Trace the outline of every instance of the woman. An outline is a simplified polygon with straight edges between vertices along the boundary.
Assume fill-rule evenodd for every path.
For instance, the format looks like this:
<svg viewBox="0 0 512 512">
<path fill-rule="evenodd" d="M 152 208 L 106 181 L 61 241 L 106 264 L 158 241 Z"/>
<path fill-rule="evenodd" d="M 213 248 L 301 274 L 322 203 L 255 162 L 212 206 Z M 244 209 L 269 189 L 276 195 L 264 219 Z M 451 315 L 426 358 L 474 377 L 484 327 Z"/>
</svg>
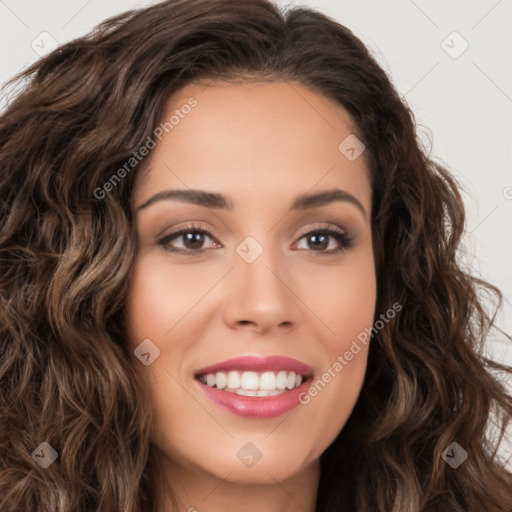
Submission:
<svg viewBox="0 0 512 512">
<path fill-rule="evenodd" d="M 457 253 L 465 222 L 463 203 L 452 174 L 426 156 L 416 137 L 413 115 L 362 43 L 346 28 L 312 10 L 297 8 L 284 13 L 265 0 L 172 0 L 110 19 L 87 36 L 63 45 L 19 76 L 28 82 L 0 120 L 2 298 L 1 349 L 0 509 L 51 511 L 299 510 L 312 511 L 511 511 L 512 476 L 496 453 L 498 443 L 486 430 L 496 422 L 503 437 L 512 413 L 512 399 L 490 370 L 512 370 L 482 356 L 482 344 L 495 322 L 478 293 L 488 291 L 501 301 L 499 289 L 466 273 L 458 264 Z"/>
</svg>

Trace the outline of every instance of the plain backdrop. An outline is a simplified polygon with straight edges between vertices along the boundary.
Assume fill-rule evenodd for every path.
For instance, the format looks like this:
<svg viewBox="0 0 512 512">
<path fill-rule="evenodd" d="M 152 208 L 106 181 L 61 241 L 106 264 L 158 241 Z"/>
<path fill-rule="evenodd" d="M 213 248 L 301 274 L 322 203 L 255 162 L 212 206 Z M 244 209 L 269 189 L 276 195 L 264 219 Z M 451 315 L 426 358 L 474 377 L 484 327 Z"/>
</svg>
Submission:
<svg viewBox="0 0 512 512">
<path fill-rule="evenodd" d="M 312 7 L 334 18 L 352 30 L 371 50 L 415 115 L 421 139 L 426 141 L 429 130 L 433 137 L 432 154 L 436 160 L 449 168 L 465 188 L 464 197 L 467 209 L 467 231 L 464 241 L 464 247 L 474 273 L 500 287 L 504 295 L 504 302 L 497 324 L 508 333 L 512 333 L 512 243 L 511 239 L 512 187 L 512 0 L 436 0 L 355 1 L 351 0 L 276 1 L 280 5 Z M 0 0 L 0 84 L 4 82 L 58 44 L 64 43 L 83 35 L 103 20 L 127 10 L 151 5 L 154 1 L 130 0 Z M 512 344 L 496 332 L 490 340 L 487 354 L 512 366 Z"/>
</svg>

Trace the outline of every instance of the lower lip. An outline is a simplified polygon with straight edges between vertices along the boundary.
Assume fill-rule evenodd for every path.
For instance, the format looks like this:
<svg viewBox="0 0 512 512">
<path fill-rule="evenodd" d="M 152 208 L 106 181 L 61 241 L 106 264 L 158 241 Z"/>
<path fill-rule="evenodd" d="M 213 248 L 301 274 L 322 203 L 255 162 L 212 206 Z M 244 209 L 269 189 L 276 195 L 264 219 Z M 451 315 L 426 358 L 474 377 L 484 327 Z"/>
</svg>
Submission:
<svg viewBox="0 0 512 512">
<path fill-rule="evenodd" d="M 235 393 L 224 391 L 211 387 L 196 380 L 197 383 L 203 391 L 211 400 L 224 409 L 239 416 L 250 418 L 271 418 L 280 416 L 291 410 L 299 404 L 299 395 L 306 392 L 310 385 L 311 378 L 307 378 L 299 387 L 284 392 L 278 395 L 263 397 L 242 396 Z"/>
</svg>

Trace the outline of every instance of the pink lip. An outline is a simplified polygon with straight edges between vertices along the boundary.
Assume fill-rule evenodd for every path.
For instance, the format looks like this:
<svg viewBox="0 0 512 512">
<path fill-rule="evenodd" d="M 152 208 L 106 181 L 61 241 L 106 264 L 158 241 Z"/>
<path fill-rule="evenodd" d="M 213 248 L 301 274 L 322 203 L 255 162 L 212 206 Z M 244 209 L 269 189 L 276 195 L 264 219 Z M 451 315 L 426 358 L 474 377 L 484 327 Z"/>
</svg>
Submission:
<svg viewBox="0 0 512 512">
<path fill-rule="evenodd" d="M 194 373 L 195 377 L 210 373 L 215 373 L 219 371 L 228 371 L 232 370 L 261 372 L 266 371 L 293 371 L 298 374 L 308 377 L 313 376 L 313 368 L 295 359 L 283 356 L 271 356 L 267 357 L 251 356 L 243 356 L 224 361 L 198 370 Z"/>
<path fill-rule="evenodd" d="M 307 391 L 311 383 L 314 373 L 312 367 L 294 359 L 282 356 L 261 357 L 245 356 L 232 359 L 203 368 L 195 372 L 195 377 L 206 374 L 232 370 L 261 372 L 266 371 L 293 371 L 298 374 L 302 375 L 306 378 L 300 386 L 291 390 L 287 390 L 278 395 L 265 397 L 244 396 L 210 387 L 196 379 L 196 384 L 211 400 L 224 409 L 237 415 L 248 418 L 270 418 L 280 416 L 300 404 L 299 396 Z"/>
<path fill-rule="evenodd" d="M 279 416 L 287 412 L 295 407 L 299 404 L 299 394 L 306 393 L 311 383 L 311 379 L 309 378 L 298 387 L 274 396 L 260 397 L 244 396 L 234 393 L 213 388 L 196 380 L 195 382 L 210 399 L 224 409 L 240 416 L 248 418 L 271 418 Z"/>
</svg>

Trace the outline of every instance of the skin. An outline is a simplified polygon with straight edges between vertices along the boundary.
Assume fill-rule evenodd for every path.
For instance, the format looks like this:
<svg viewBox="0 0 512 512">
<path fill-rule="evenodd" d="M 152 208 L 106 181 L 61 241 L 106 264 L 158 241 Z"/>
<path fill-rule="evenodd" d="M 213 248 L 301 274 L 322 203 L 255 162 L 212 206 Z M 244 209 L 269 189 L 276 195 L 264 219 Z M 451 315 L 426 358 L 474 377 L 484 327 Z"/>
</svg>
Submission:
<svg viewBox="0 0 512 512">
<path fill-rule="evenodd" d="M 134 201 L 135 209 L 163 189 L 196 189 L 221 193 L 233 202 L 233 210 L 215 209 L 174 200 L 160 200 L 136 212 L 139 242 L 126 311 L 128 341 L 132 350 L 148 337 L 160 350 L 160 355 L 147 367 L 134 357 L 133 367 L 148 386 L 155 415 L 151 438 L 161 477 L 156 483 L 160 511 L 172 511 L 169 483 L 173 484 L 181 510 L 214 511 L 314 511 L 319 479 L 319 457 L 343 428 L 356 402 L 364 379 L 368 349 L 367 345 L 306 405 L 300 404 L 287 414 L 269 419 L 245 419 L 220 408 L 203 393 L 192 376 L 199 368 L 242 355 L 286 355 L 313 366 L 316 380 L 346 352 L 357 335 L 374 324 L 376 283 L 371 233 L 371 189 L 364 155 L 351 162 L 337 149 L 340 142 L 353 132 L 350 115 L 333 101 L 296 83 L 278 82 L 236 84 L 217 83 L 188 85 L 173 96 L 163 118 L 168 118 L 192 96 L 199 102 L 152 150 L 147 171 L 135 184 Z M 349 201 L 338 201 L 308 210 L 290 211 L 291 202 L 300 194 L 317 192 L 337 188 L 352 194 L 363 206 L 365 213 Z M 169 252 L 156 241 L 191 222 L 210 233 L 194 246 L 180 235 L 168 245 L 190 250 L 188 255 Z M 349 232 L 354 246 L 336 254 L 327 254 L 340 243 L 331 236 L 320 247 L 313 236 L 302 236 L 302 230 L 337 227 Z M 235 248 L 249 235 L 264 249 L 252 264 L 241 258 Z M 246 468 L 236 454 L 249 441 L 263 454 L 255 465 Z"/>
</svg>

